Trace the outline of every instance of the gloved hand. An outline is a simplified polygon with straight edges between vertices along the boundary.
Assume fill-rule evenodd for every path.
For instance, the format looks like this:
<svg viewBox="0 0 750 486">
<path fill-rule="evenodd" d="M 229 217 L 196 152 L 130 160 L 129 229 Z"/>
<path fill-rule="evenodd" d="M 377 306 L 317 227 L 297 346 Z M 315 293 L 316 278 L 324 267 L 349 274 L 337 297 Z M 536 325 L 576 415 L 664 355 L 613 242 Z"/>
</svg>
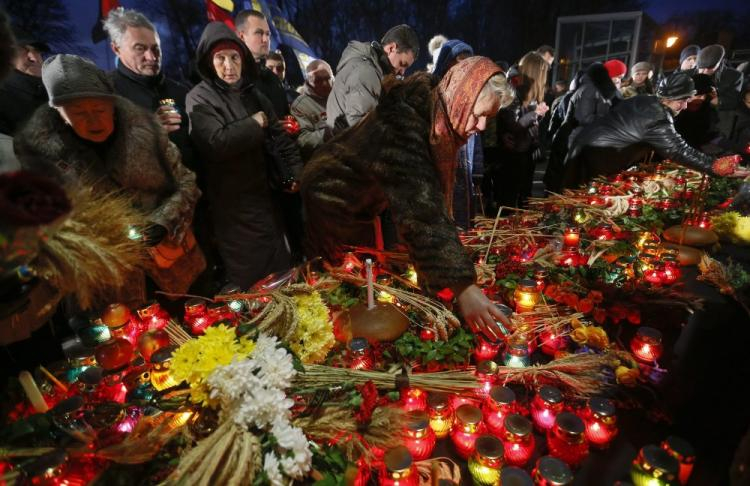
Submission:
<svg viewBox="0 0 750 486">
<path fill-rule="evenodd" d="M 168 234 L 168 230 L 163 226 L 157 224 L 153 224 L 145 229 L 142 233 L 143 237 L 143 241 L 146 246 L 151 247 L 158 245 Z"/>
<path fill-rule="evenodd" d="M 333 134 L 336 135 L 349 128 L 349 124 L 344 113 L 343 113 L 337 117 L 334 122 L 333 130 Z"/>
</svg>

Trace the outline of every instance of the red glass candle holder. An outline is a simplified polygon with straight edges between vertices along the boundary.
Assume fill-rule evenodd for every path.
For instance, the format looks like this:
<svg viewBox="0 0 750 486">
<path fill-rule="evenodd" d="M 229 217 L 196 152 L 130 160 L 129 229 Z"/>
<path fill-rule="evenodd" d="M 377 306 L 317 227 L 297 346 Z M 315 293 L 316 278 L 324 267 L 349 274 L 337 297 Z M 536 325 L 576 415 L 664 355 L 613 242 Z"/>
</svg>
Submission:
<svg viewBox="0 0 750 486">
<path fill-rule="evenodd" d="M 629 201 L 628 210 L 628 216 L 633 217 L 640 217 L 642 214 L 643 203 L 643 199 L 639 196 L 634 195 Z"/>
<path fill-rule="evenodd" d="M 632 481 L 635 486 L 672 486 L 678 480 L 679 466 L 678 460 L 661 448 L 655 445 L 646 445 L 640 450 L 631 467 L 630 474 Z"/>
<path fill-rule="evenodd" d="M 124 304 L 116 303 L 108 306 L 104 311 L 101 318 L 102 322 L 108 327 L 113 338 L 122 338 L 127 339 L 133 345 L 136 343 L 139 330 L 139 324 L 137 319 Z"/>
<path fill-rule="evenodd" d="M 546 328 L 540 332 L 538 338 L 541 346 L 540 346 L 543 353 L 549 356 L 555 356 L 555 354 L 566 346 L 566 341 L 565 337 L 560 335 L 554 328 Z"/>
<path fill-rule="evenodd" d="M 614 239 L 614 231 L 611 225 L 603 224 L 598 226 L 591 230 L 591 236 L 599 240 L 606 241 Z"/>
<path fill-rule="evenodd" d="M 207 305 L 207 317 L 209 321 L 209 325 L 213 325 L 218 322 L 223 321 L 231 326 L 237 325 L 237 316 L 229 307 L 227 303 L 222 301 L 223 302 L 212 302 Z"/>
<path fill-rule="evenodd" d="M 154 301 L 151 301 L 136 311 L 143 325 L 143 331 L 162 330 L 168 325 L 170 318 L 169 314 L 162 308 L 158 302 Z"/>
<path fill-rule="evenodd" d="M 454 423 L 453 411 L 450 405 L 448 395 L 440 392 L 430 392 L 427 399 L 428 405 L 429 421 L 430 427 L 435 434 L 436 438 L 441 439 L 448 436 Z"/>
<path fill-rule="evenodd" d="M 505 418 L 503 439 L 505 454 L 505 462 L 510 465 L 521 467 L 527 463 L 533 454 L 535 446 L 535 442 L 532 430 L 533 428 L 531 422 L 526 418 L 518 414 L 510 414 Z"/>
<path fill-rule="evenodd" d="M 489 432 L 497 436 L 501 436 L 505 419 L 507 416 L 515 411 L 516 403 L 516 396 L 513 390 L 505 386 L 496 385 L 492 387 L 482 406 L 483 418 Z"/>
<path fill-rule="evenodd" d="M 696 457 L 695 450 L 688 442 L 681 438 L 676 436 L 670 436 L 661 443 L 661 447 L 676 459 L 679 463 L 679 472 L 678 476 L 680 484 L 685 485 L 687 484 L 693 469 Z"/>
<path fill-rule="evenodd" d="M 455 413 L 458 408 L 463 405 L 470 405 L 474 406 L 479 407 L 481 406 L 481 402 L 475 395 L 471 394 L 451 394 L 449 398 L 449 402 L 451 410 Z"/>
<path fill-rule="evenodd" d="M 427 407 L 427 393 L 419 388 L 413 387 L 406 387 L 401 389 L 400 396 L 402 407 L 405 411 L 409 412 L 417 410 L 421 411 L 425 411 Z"/>
<path fill-rule="evenodd" d="M 474 453 L 476 440 L 484 433 L 486 429 L 482 419 L 482 413 L 479 408 L 469 405 L 462 405 L 455 411 L 455 420 L 453 428 L 451 432 L 451 439 L 458 454 L 466 460 Z"/>
<path fill-rule="evenodd" d="M 475 370 L 475 374 L 480 385 L 480 386 L 473 391 L 481 399 L 486 397 L 496 380 L 496 375 L 498 367 L 494 361 L 490 360 L 486 360 L 478 363 Z"/>
<path fill-rule="evenodd" d="M 589 446 L 585 436 L 585 426 L 581 418 L 574 414 L 569 412 L 562 412 L 557 415 L 553 426 L 548 430 L 547 437 L 547 443 L 550 455 L 558 458 L 573 468 L 579 466 L 589 453 Z"/>
<path fill-rule="evenodd" d="M 545 385 L 540 388 L 531 403 L 530 409 L 532 418 L 535 426 L 540 432 L 545 432 L 553 426 L 556 417 L 564 408 L 563 396 L 559 389 L 554 387 Z"/>
<path fill-rule="evenodd" d="M 535 486 L 568 486 L 572 484 L 574 477 L 572 472 L 567 464 L 556 457 L 548 456 L 544 456 L 539 458 L 533 471 L 532 476 Z"/>
<path fill-rule="evenodd" d="M 503 362 L 505 366 L 519 368 L 527 367 L 531 365 L 531 361 L 529 353 L 529 345 L 526 343 L 517 343 L 513 344 L 510 343 L 503 356 Z"/>
<path fill-rule="evenodd" d="M 543 268 L 539 267 L 534 270 L 534 277 L 533 277 L 536 282 L 537 289 L 539 292 L 543 292 L 546 286 L 548 277 L 549 275 L 547 270 Z"/>
<path fill-rule="evenodd" d="M 659 359 L 663 351 L 662 338 L 662 334 L 659 330 L 645 326 L 641 326 L 636 333 L 630 342 L 630 349 L 634 356 L 639 360 L 646 363 L 651 363 Z"/>
<path fill-rule="evenodd" d="M 185 302 L 185 312 L 183 321 L 190 330 L 193 335 L 202 335 L 207 327 L 209 327 L 211 323 L 208 318 L 206 300 L 194 298 Z"/>
<path fill-rule="evenodd" d="M 478 335 L 475 337 L 476 341 L 476 345 L 474 349 L 474 355 L 477 362 L 495 359 L 502 345 L 502 341 L 496 343 L 492 343 Z"/>
<path fill-rule="evenodd" d="M 565 249 L 577 249 L 580 244 L 580 229 L 576 227 L 569 227 L 564 230 L 563 237 L 563 245 Z"/>
<path fill-rule="evenodd" d="M 348 358 L 349 368 L 357 370 L 368 370 L 373 368 L 374 362 L 369 343 L 366 338 L 360 338 L 352 338 L 348 344 Z"/>
<path fill-rule="evenodd" d="M 97 346 L 95 350 L 95 355 L 98 365 L 102 368 L 108 371 L 116 370 L 125 366 L 133 359 L 133 346 L 130 341 L 124 338 L 114 338 Z"/>
<path fill-rule="evenodd" d="M 679 264 L 677 257 L 670 255 L 662 255 L 663 263 L 663 268 L 662 277 L 663 283 L 669 285 L 673 284 L 677 282 L 681 276 L 681 272 Z"/>
<path fill-rule="evenodd" d="M 405 435 L 404 443 L 415 461 L 419 461 L 427 459 L 431 456 L 436 444 L 436 436 L 429 424 L 429 417 L 427 412 L 423 411 L 414 411 L 409 413 Z"/>
<path fill-rule="evenodd" d="M 400 446 L 389 450 L 385 454 L 383 460 L 383 466 L 380 472 L 380 486 L 419 486 L 419 476 L 408 449 L 404 446 Z"/>
<path fill-rule="evenodd" d="M 618 432 L 616 416 L 616 409 L 612 400 L 599 397 L 592 397 L 583 412 L 583 418 L 585 425 L 585 431 L 586 439 L 590 442 L 592 446 L 599 448 L 607 448 Z"/>
<path fill-rule="evenodd" d="M 138 351 L 145 361 L 150 361 L 151 355 L 156 351 L 164 347 L 169 346 L 170 342 L 169 336 L 165 330 L 161 329 L 155 329 L 142 333 L 138 339 Z"/>
<path fill-rule="evenodd" d="M 533 311 L 536 306 L 540 302 L 541 294 L 537 289 L 536 281 L 529 279 L 523 279 L 518 284 L 514 292 L 514 300 L 517 313 L 529 312 Z"/>
</svg>

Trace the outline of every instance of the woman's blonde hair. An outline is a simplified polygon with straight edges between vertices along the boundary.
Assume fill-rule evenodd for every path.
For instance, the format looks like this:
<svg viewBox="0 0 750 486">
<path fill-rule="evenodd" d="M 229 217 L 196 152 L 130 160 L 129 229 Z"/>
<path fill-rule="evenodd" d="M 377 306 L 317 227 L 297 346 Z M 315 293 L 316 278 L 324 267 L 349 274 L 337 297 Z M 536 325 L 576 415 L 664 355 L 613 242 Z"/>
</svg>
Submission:
<svg viewBox="0 0 750 486">
<path fill-rule="evenodd" d="M 525 100 L 520 100 L 525 104 L 535 100 L 538 104 L 543 101 L 545 92 L 549 65 L 542 56 L 537 53 L 532 51 L 523 56 L 519 62 L 519 72 L 532 82 Z"/>
<path fill-rule="evenodd" d="M 496 97 L 500 99 L 500 109 L 504 108 L 511 104 L 515 97 L 515 91 L 512 85 L 507 80 L 506 75 L 499 73 L 492 76 L 485 84 L 479 94 L 477 101 L 485 97 L 492 96 Z"/>
</svg>

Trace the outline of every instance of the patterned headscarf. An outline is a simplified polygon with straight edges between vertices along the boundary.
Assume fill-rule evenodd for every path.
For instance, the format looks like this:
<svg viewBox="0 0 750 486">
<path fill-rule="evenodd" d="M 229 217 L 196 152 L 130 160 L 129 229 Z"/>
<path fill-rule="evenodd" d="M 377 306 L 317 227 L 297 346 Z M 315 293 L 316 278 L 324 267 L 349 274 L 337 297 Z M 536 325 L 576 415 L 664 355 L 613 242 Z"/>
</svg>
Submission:
<svg viewBox="0 0 750 486">
<path fill-rule="evenodd" d="M 448 211 L 452 214 L 453 189 L 458 150 L 469 140 L 465 129 L 476 102 L 483 87 L 492 76 L 502 73 L 502 69 L 487 57 L 475 56 L 458 63 L 448 71 L 433 93 L 434 100 L 433 119 L 430 141 L 433 158 L 439 173 Z"/>
</svg>

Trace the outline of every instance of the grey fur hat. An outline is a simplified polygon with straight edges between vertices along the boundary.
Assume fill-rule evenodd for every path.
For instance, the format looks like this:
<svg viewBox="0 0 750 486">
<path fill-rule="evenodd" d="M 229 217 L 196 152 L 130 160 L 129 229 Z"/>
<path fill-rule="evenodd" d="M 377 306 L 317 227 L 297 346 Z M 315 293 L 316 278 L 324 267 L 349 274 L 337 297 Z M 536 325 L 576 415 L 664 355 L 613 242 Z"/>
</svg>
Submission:
<svg viewBox="0 0 750 486">
<path fill-rule="evenodd" d="M 110 98 L 115 96 L 113 86 L 108 76 L 92 62 L 79 56 L 67 54 L 59 54 L 46 59 L 42 66 L 42 80 L 48 94 L 50 106 L 58 106 L 63 102 L 74 99 L 94 97 L 99 98 L 105 97 Z"/>
<path fill-rule="evenodd" d="M 652 64 L 648 62 L 644 61 L 642 61 L 634 64 L 631 68 L 630 73 L 631 71 L 631 76 L 640 71 L 653 71 L 654 69 Z"/>
<path fill-rule="evenodd" d="M 719 64 L 724 59 L 725 53 L 724 47 L 718 44 L 714 44 L 705 47 L 699 51 L 696 61 L 697 68 L 713 68 Z"/>
</svg>

